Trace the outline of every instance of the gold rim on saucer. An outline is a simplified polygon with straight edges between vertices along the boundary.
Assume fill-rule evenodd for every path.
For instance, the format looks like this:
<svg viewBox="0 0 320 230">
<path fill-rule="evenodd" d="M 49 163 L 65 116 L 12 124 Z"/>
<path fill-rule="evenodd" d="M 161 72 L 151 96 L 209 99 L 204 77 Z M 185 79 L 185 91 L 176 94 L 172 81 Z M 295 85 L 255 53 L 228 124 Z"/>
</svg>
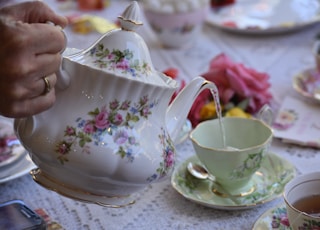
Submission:
<svg viewBox="0 0 320 230">
<path fill-rule="evenodd" d="M 247 191 L 239 193 L 240 194 L 232 194 L 232 195 L 225 193 L 221 191 L 219 191 L 219 188 L 215 188 L 213 184 L 212 192 L 219 196 L 224 197 L 222 198 L 227 198 L 231 196 L 234 197 L 242 197 L 252 194 L 256 189 L 256 185 L 254 185 L 247 190 Z"/>
</svg>

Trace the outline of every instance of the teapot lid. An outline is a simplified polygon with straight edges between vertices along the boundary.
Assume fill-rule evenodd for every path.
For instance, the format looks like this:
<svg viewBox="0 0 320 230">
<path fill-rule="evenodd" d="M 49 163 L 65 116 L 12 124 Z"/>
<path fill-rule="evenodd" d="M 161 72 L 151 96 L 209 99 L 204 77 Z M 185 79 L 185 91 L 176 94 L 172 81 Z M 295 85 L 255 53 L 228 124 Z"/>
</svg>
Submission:
<svg viewBox="0 0 320 230">
<path fill-rule="evenodd" d="M 111 30 L 101 37 L 93 46 L 88 49 L 89 52 L 84 52 L 81 57 L 78 55 L 69 57 L 74 61 L 86 66 L 116 75 L 116 77 L 120 76 L 156 85 L 167 85 L 163 77 L 159 76 L 159 72 L 155 71 L 151 61 L 149 50 L 144 40 L 139 34 L 135 32 L 135 29 L 143 24 L 140 20 L 140 9 L 137 2 L 133 1 L 125 10 L 122 15 L 118 17 L 121 27 L 120 29 Z"/>
</svg>

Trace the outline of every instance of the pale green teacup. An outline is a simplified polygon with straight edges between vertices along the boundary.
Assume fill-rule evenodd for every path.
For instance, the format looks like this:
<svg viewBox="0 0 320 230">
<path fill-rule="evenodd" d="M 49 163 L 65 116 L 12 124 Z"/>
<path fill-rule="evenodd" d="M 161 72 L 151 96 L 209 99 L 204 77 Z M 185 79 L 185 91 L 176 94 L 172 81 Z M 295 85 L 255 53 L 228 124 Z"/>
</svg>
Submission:
<svg viewBox="0 0 320 230">
<path fill-rule="evenodd" d="M 219 188 L 212 190 L 218 194 L 223 194 L 227 191 L 227 195 L 242 196 L 249 194 L 255 190 L 255 186 L 250 180 L 253 175 L 260 167 L 263 157 L 271 143 L 273 135 L 272 129 L 261 120 L 256 119 L 229 117 L 224 117 L 222 120 L 225 132 L 225 142 L 228 147 L 224 148 L 222 133 L 220 128 L 219 119 L 205 121 L 201 123 L 190 133 L 190 137 L 197 155 L 200 160 L 210 173 L 216 178 L 216 182 L 223 188 L 219 192 Z"/>
</svg>

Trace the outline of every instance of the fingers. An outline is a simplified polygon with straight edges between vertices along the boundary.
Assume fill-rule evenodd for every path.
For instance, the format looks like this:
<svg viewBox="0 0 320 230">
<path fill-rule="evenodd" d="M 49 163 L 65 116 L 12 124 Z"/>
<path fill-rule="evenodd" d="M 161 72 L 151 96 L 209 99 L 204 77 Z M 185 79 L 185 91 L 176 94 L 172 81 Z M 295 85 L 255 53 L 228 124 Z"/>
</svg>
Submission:
<svg viewBox="0 0 320 230">
<path fill-rule="evenodd" d="M 33 1 L 35 2 L 27 2 L 3 8 L 0 9 L 1 18 L 0 19 L 0 39 L 2 43 L 0 46 L 0 61 L 5 68 L 0 68 L 0 89 L 2 97 L 0 97 L 0 110 L 2 115 L 15 118 L 28 116 L 39 113 L 51 107 L 55 100 L 55 87 L 57 79 L 55 73 L 59 68 L 61 61 L 61 52 L 66 48 L 66 38 L 61 29 L 67 25 L 67 19 L 56 14 L 43 2 Z M 49 21 L 53 24 L 45 24 Z"/>
<path fill-rule="evenodd" d="M 7 97 L 5 101 L 3 98 L 0 98 L 0 110 L 4 116 L 15 118 L 27 117 L 28 116 L 40 113 L 50 108 L 54 103 L 56 98 L 55 94 L 56 74 L 52 74 L 48 76 L 40 77 L 33 85 L 32 91 L 30 87 L 28 91 L 23 87 L 18 87 L 12 90 L 10 104 Z"/>
<path fill-rule="evenodd" d="M 21 118 L 26 117 L 40 113 L 50 108 L 54 103 L 56 98 L 55 96 L 55 92 L 54 87 L 50 92 L 42 96 L 35 98 L 25 100 L 21 101 L 17 101 L 14 103 L 10 103 L 1 101 L 0 103 L 1 111 L 1 115 L 8 117 L 15 118 Z"/>
<path fill-rule="evenodd" d="M 63 28 L 67 25 L 67 19 L 64 17 L 56 14 L 52 11 L 48 5 L 40 1 L 36 1 L 30 2 L 32 1 L 28 2 L 25 2 L 18 4 L 6 7 L 5 7 L 0 10 L 2 15 L 9 15 L 15 19 L 15 20 L 19 20 L 26 23 L 44 23 L 48 21 L 50 21 L 56 25 L 58 25 Z"/>
<path fill-rule="evenodd" d="M 26 79 L 25 81 L 24 79 L 18 82 L 13 82 L 13 83 L 9 85 L 8 89 L 2 89 L 3 91 L 11 102 L 20 101 L 25 101 L 46 95 L 48 93 L 55 87 L 57 79 L 55 74 L 51 74 L 49 75 L 40 75 L 34 80 Z M 43 79 L 46 78 L 46 80 Z"/>
<path fill-rule="evenodd" d="M 40 24 L 34 25 L 24 24 L 22 25 L 17 25 L 18 29 L 12 29 L 12 31 L 17 31 L 21 32 L 21 35 L 10 31 L 6 33 L 7 35 L 4 39 L 5 44 L 0 47 L 0 59 L 7 68 L 5 69 L 0 69 L 0 75 L 6 76 L 11 79 L 20 79 L 22 76 L 35 79 L 40 76 L 51 74 L 57 71 L 61 62 L 61 52 L 65 47 L 65 38 L 62 32 L 57 28 L 51 25 Z M 0 40 L 5 35 L 0 35 Z M 7 39 L 10 35 L 11 39 Z"/>
<path fill-rule="evenodd" d="M 52 90 L 54 90 L 57 80 L 56 76 L 55 74 L 51 74 L 49 75 L 43 75 L 42 77 L 38 78 L 34 85 L 32 89 L 30 88 L 29 88 L 27 97 L 32 99 L 33 98 L 44 96 L 47 94 L 51 93 Z"/>
<path fill-rule="evenodd" d="M 55 74 L 50 74 L 52 75 L 42 77 L 43 83 L 44 83 L 44 87 L 42 91 L 42 94 L 39 96 L 44 95 L 45 95 L 51 92 L 51 90 L 53 90 L 56 84 L 57 79 Z"/>
<path fill-rule="evenodd" d="M 64 33 L 61 29 L 60 27 L 49 24 L 39 23 L 35 23 L 37 24 L 25 24 L 20 26 L 25 26 L 28 30 L 29 36 L 33 40 L 26 40 L 26 42 L 30 43 L 35 54 L 49 53 L 53 54 L 56 53 L 60 53 L 65 49 L 67 41 Z M 38 32 L 41 31 L 41 33 Z"/>
<path fill-rule="evenodd" d="M 31 5 L 29 9 L 30 9 L 28 17 L 29 21 L 27 22 L 32 23 L 44 23 L 48 21 L 52 22 L 55 25 L 59 25 L 62 29 L 66 26 L 68 22 L 67 18 L 56 14 L 54 12 L 48 5 L 43 2 L 39 1 L 35 2 L 29 2 L 30 6 Z"/>
</svg>

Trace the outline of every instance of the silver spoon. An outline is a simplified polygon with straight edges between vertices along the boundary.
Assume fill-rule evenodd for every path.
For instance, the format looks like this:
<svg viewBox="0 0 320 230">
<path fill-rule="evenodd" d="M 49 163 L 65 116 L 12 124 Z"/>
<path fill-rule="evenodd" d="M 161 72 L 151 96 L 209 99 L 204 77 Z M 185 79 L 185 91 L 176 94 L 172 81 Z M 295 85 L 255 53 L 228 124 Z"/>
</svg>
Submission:
<svg viewBox="0 0 320 230">
<path fill-rule="evenodd" d="M 215 177 L 208 173 L 208 172 L 204 167 L 199 164 L 195 164 L 191 162 L 189 162 L 187 166 L 188 172 L 193 176 L 198 179 L 202 179 L 203 180 L 208 179 L 212 181 L 215 185 L 215 186 L 219 187 L 219 190 L 224 194 L 228 196 L 225 198 L 228 198 L 238 205 L 239 203 L 239 201 L 232 195 L 227 191 L 224 189 L 216 182 Z"/>
<path fill-rule="evenodd" d="M 189 162 L 187 166 L 187 168 L 190 174 L 199 179 L 208 179 L 212 181 L 215 181 L 215 177 L 208 173 L 208 171 L 202 166 L 198 164 L 194 164 L 191 162 Z"/>
</svg>

